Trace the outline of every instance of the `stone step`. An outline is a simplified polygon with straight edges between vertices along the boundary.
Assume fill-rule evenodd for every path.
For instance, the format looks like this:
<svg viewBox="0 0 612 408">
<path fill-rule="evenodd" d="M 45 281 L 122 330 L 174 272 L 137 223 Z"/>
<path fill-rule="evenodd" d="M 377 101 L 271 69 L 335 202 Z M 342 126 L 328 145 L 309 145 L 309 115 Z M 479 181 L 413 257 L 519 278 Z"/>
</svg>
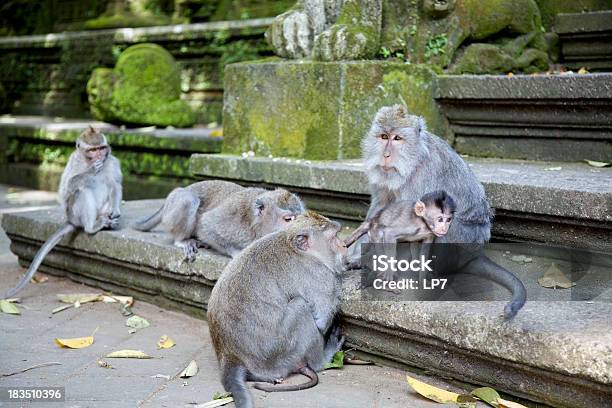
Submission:
<svg viewBox="0 0 612 408">
<path fill-rule="evenodd" d="M 63 167 L 74 148 L 74 144 L 79 134 L 90 125 L 100 129 L 106 134 L 115 154 L 121 161 L 124 178 L 124 194 L 127 199 L 163 197 L 176 186 L 193 182 L 189 169 L 189 156 L 194 153 L 207 152 L 212 153 L 220 151 L 222 143 L 221 128 L 198 127 L 186 129 L 166 129 L 150 127 L 140 128 L 121 128 L 111 124 L 93 120 L 60 118 L 37 116 L 6 116 L 0 116 L 0 182 L 45 190 L 56 191 Z"/>
<path fill-rule="evenodd" d="M 612 157 L 612 117 L 609 113 L 612 109 L 612 73 L 601 74 L 531 75 L 502 76 L 486 75 L 438 76 L 436 99 L 446 117 L 455 136 L 454 147 L 458 152 L 474 156 L 540 160 L 581 161 L 586 159 L 605 161 Z"/>
<path fill-rule="evenodd" d="M 343 285 L 342 322 L 348 345 L 383 362 L 416 366 L 433 373 L 469 383 L 490 386 L 516 396 L 561 407 L 607 407 L 612 399 L 612 333 L 610 323 L 612 290 L 608 289 L 596 299 L 589 301 L 567 301 L 567 292 L 550 290 L 548 300 L 529 301 L 514 320 L 505 323 L 499 315 L 507 294 L 496 291 L 488 301 L 430 302 L 365 301 L 356 292 L 359 275 L 346 273 Z M 91 237 L 83 233 L 63 240 L 48 256 L 41 268 L 44 272 L 62 276 L 107 290 L 134 295 L 138 298 L 203 317 L 211 289 L 229 258 L 201 249 L 194 263 L 183 263 L 181 250 L 170 245 L 169 238 L 161 233 L 142 233 L 125 227 L 136 219 L 142 217 L 161 205 L 162 200 L 126 202 L 123 210 L 122 229 L 117 231 L 103 231 Z M 21 265 L 26 266 L 41 244 L 61 223 L 60 209 L 4 214 L 1 225 L 12 241 L 11 250 L 18 255 Z M 539 298 L 536 291 L 542 291 L 526 268 L 539 267 L 550 261 L 535 259 L 533 263 L 517 271 L 526 284 L 530 299 Z M 331 183 L 334 172 L 328 174 Z"/>
<path fill-rule="evenodd" d="M 485 188 L 488 197 L 496 212 L 493 229 L 494 238 L 513 241 L 527 241 L 586 248 L 612 253 L 612 168 L 594 168 L 584 164 L 470 158 L 465 159 Z M 225 155 L 197 154 L 191 158 L 191 170 L 198 178 L 221 178 L 240 183 L 284 187 L 299 193 L 309 207 L 336 218 L 355 221 L 361 220 L 366 213 L 369 200 L 367 179 L 359 160 L 334 161 L 311 161 L 277 158 L 248 157 Z"/>
</svg>

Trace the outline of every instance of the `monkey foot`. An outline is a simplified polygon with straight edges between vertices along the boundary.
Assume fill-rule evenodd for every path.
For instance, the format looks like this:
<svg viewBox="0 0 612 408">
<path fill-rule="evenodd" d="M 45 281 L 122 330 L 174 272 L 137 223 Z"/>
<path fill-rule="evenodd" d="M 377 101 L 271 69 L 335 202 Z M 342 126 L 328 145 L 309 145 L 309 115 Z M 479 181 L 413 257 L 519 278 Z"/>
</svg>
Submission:
<svg viewBox="0 0 612 408">
<path fill-rule="evenodd" d="M 195 261 L 198 250 L 198 241 L 192 239 L 182 241 L 180 242 L 176 242 L 175 245 L 183 249 L 185 261 L 190 263 Z"/>
<path fill-rule="evenodd" d="M 284 382 L 284 378 L 277 378 L 273 380 L 274 385 L 281 384 Z"/>
</svg>

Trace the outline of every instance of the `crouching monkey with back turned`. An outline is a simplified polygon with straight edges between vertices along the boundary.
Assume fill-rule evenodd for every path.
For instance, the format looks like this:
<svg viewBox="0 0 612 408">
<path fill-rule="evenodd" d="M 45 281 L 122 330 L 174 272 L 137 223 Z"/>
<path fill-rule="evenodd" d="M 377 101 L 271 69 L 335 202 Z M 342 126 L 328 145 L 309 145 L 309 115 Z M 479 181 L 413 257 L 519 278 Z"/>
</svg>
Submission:
<svg viewBox="0 0 612 408">
<path fill-rule="evenodd" d="M 453 221 L 446 235 L 435 239 L 435 243 L 461 243 L 482 245 L 490 240 L 491 217 L 492 213 L 483 187 L 468 166 L 446 142 L 427 131 L 422 117 L 410 115 L 404 106 L 382 107 L 376 115 L 370 130 L 362 142 L 363 157 L 371 191 L 371 204 L 366 220 L 371 219 L 382 207 L 399 200 L 414 200 L 433 190 L 443 190 L 455 199 L 456 207 Z M 504 315 L 506 319 L 512 318 L 524 304 L 526 299 L 526 291 L 524 285 L 514 274 L 490 260 L 481 250 L 467 250 L 459 252 L 453 263 L 453 270 L 459 273 L 467 273 L 487 278 L 502 285 L 512 292 L 512 300 L 505 306 Z"/>
<path fill-rule="evenodd" d="M 4 294 L 4 298 L 12 297 L 25 287 L 33 276 L 45 257 L 62 238 L 79 228 L 83 228 L 88 234 L 93 234 L 105 228 L 114 229 L 118 227 L 120 214 L 120 206 L 122 198 L 122 176 L 119 162 L 111 153 L 111 149 L 104 134 L 90 127 L 80 135 L 76 143 L 76 149 L 71 155 L 61 178 L 59 190 L 59 198 L 67 220 L 44 244 L 37 253 L 23 278 L 15 287 Z"/>
<path fill-rule="evenodd" d="M 276 384 L 291 373 L 300 373 L 310 378 L 308 382 L 296 386 L 258 383 L 254 387 L 266 391 L 290 391 L 304 389 L 318 384 L 317 374 L 341 347 L 343 342 L 339 328 L 333 321 L 340 304 L 341 275 L 346 259 L 346 246 L 337 236 L 341 225 L 311 211 L 300 216 L 284 230 L 266 236 L 254 242 L 229 263 L 214 287 L 208 305 L 208 320 L 211 337 L 220 365 L 222 381 L 225 390 L 232 393 L 238 408 L 254 407 L 252 397 L 246 386 L 246 381 L 261 381 Z"/>
</svg>

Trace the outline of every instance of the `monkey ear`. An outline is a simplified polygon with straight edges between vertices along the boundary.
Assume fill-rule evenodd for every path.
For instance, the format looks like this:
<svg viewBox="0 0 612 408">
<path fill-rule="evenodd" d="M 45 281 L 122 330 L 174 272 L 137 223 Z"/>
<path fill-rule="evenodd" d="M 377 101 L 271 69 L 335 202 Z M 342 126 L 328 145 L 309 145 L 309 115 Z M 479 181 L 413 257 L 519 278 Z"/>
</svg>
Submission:
<svg viewBox="0 0 612 408">
<path fill-rule="evenodd" d="M 262 199 L 257 198 L 254 204 L 253 210 L 255 215 L 257 216 L 261 216 L 265 208 L 265 205 Z"/>
<path fill-rule="evenodd" d="M 423 117 L 422 116 L 418 116 L 417 121 L 417 133 L 420 134 L 427 131 L 427 129 L 425 121 Z"/>
<path fill-rule="evenodd" d="M 306 233 L 300 233 L 291 239 L 291 244 L 296 250 L 304 252 L 308 250 L 310 247 L 310 238 L 308 234 Z"/>
<path fill-rule="evenodd" d="M 88 125 L 88 130 L 93 133 L 96 133 L 96 131 L 93 127 L 92 125 Z"/>
<path fill-rule="evenodd" d="M 416 215 L 422 218 L 425 212 L 425 205 L 422 201 L 418 201 L 415 203 L 414 210 Z"/>
</svg>

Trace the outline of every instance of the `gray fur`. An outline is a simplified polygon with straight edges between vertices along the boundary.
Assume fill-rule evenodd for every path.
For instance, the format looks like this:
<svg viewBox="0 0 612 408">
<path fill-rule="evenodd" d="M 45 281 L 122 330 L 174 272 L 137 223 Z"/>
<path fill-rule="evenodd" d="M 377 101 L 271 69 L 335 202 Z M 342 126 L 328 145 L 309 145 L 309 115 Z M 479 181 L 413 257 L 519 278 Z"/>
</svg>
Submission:
<svg viewBox="0 0 612 408">
<path fill-rule="evenodd" d="M 446 236 L 437 238 L 434 242 L 483 244 L 489 241 L 492 218 L 492 212 L 483 187 L 469 167 L 445 141 L 427 131 L 423 118 L 409 114 L 404 106 L 396 105 L 381 108 L 376 115 L 370 130 L 362 142 L 363 157 L 372 195 L 371 205 L 367 217 L 368 221 L 381 208 L 390 203 L 400 200 L 413 201 L 433 190 L 444 190 L 455 199 L 456 209 L 454 219 Z M 505 316 L 508 320 L 524 305 L 526 293 L 523 283 L 511 273 L 488 259 L 482 251 L 466 252 L 457 259 L 456 268 L 459 272 L 475 274 L 492 280 L 502 285 L 511 291 L 513 295 L 512 301 L 506 306 Z M 394 156 L 393 165 L 394 171 L 385 172 L 382 167 L 384 151 L 389 152 L 389 148 Z M 395 142 L 390 144 L 380 137 L 381 134 L 401 136 L 403 143 Z"/>
<path fill-rule="evenodd" d="M 9 297 L 13 296 L 23 289 L 34 275 L 45 257 L 62 238 L 79 228 L 83 228 L 88 234 L 93 234 L 105 228 L 117 229 L 121 213 L 120 208 L 122 196 L 122 175 L 119 162 L 111 153 L 109 145 L 108 154 L 104 160 L 89 164 L 85 157 L 85 152 L 81 146 L 81 139 L 94 140 L 100 140 L 102 144 L 106 144 L 106 140 L 103 135 L 91 128 L 84 132 L 77 141 L 77 148 L 71 155 L 60 180 L 59 195 L 61 206 L 65 213 L 66 221 L 45 243 L 37 253 L 24 276 L 17 286 L 5 293 L 2 297 Z M 95 133 L 96 138 L 89 137 L 91 133 Z"/>
<path fill-rule="evenodd" d="M 282 217 L 304 213 L 304 205 L 297 196 L 283 189 L 278 189 L 271 191 L 260 188 L 246 188 L 230 182 L 214 180 L 195 183 L 187 187 L 174 189 L 168 196 L 161 210 L 149 217 L 136 223 L 133 228 L 143 231 L 148 231 L 159 225 L 171 234 L 175 245 L 184 249 L 187 260 L 193 260 L 199 244 L 207 246 L 219 252 L 233 257 L 253 241 L 267 234 L 285 227 L 287 223 Z"/>
<path fill-rule="evenodd" d="M 283 378 L 306 367 L 319 372 L 343 343 L 336 328 L 327 337 L 340 305 L 341 273 L 343 269 L 345 246 L 335 237 L 341 226 L 319 215 L 308 213 L 300 216 L 285 229 L 268 235 L 251 244 L 227 265 L 213 289 L 208 305 L 208 320 L 212 340 L 221 367 L 223 383 L 227 391 L 239 390 L 242 400 L 248 400 L 243 395 L 244 381 L 251 380 L 270 382 Z M 245 402 L 236 405 L 240 407 L 249 407 L 253 405 Z M 306 243 L 302 250 L 298 243 L 303 239 Z"/>
</svg>

